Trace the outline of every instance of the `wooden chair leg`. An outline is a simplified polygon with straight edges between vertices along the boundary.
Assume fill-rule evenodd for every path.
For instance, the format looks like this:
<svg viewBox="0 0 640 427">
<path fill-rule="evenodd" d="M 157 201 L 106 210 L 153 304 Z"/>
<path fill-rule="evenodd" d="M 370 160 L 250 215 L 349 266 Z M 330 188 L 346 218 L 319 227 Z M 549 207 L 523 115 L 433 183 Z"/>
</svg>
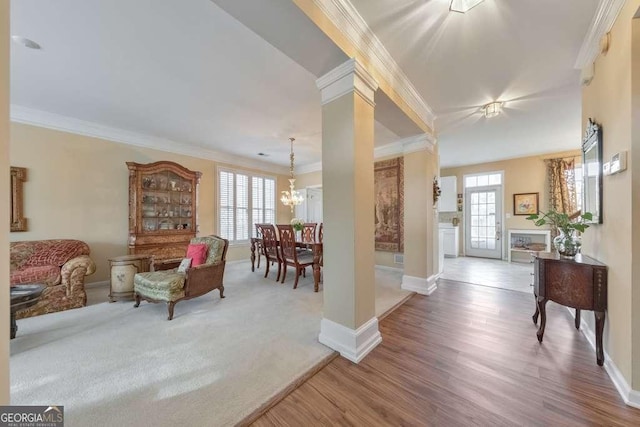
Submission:
<svg viewBox="0 0 640 427">
<path fill-rule="evenodd" d="M 172 302 L 168 302 L 168 310 L 169 314 L 168 319 L 170 322 L 173 318 L 174 312 L 175 302 L 171 301 Z"/>
<path fill-rule="evenodd" d="M 269 271 L 269 263 L 267 258 L 266 264 L 265 273 L 264 277 L 267 278 Z"/>
<path fill-rule="evenodd" d="M 301 272 L 300 269 L 296 268 L 296 275 L 294 283 L 293 289 L 297 289 L 298 282 L 299 278 Z"/>
<path fill-rule="evenodd" d="M 220 286 L 219 290 L 220 294 L 220 298 L 225 298 L 224 293 L 224 286 Z"/>
<path fill-rule="evenodd" d="M 260 252 L 258 252 L 257 261 L 257 268 L 260 268 L 260 258 L 261 260 Z"/>
<path fill-rule="evenodd" d="M 280 279 L 282 264 L 283 263 L 278 263 L 278 269 L 276 281 L 279 281 Z"/>
<path fill-rule="evenodd" d="M 135 308 L 139 307 L 139 306 L 141 302 L 141 297 L 137 294 L 135 294 L 135 302 L 134 306 Z"/>
<path fill-rule="evenodd" d="M 284 269 L 282 278 L 281 283 L 283 284 L 286 278 L 287 270 L 287 265 L 288 264 L 284 263 Z"/>
</svg>

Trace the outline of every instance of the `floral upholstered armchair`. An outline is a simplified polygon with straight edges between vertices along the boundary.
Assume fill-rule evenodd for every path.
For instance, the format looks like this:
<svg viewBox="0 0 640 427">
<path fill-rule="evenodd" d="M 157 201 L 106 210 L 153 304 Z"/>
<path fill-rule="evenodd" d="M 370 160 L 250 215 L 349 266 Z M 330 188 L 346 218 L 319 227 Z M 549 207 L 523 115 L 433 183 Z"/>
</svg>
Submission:
<svg viewBox="0 0 640 427">
<path fill-rule="evenodd" d="M 228 244 L 228 240 L 215 236 L 205 236 L 191 239 L 190 245 L 206 245 L 206 255 L 201 265 L 188 267 L 183 272 L 180 268 L 142 273 L 137 273 L 134 277 L 134 293 L 136 301 L 134 307 L 139 307 L 141 300 L 152 302 L 166 302 L 168 306 L 168 320 L 172 320 L 175 306 L 178 301 L 189 299 L 203 295 L 215 289 L 219 289 L 221 298 L 224 298 L 224 291 L 223 280 Z"/>
</svg>

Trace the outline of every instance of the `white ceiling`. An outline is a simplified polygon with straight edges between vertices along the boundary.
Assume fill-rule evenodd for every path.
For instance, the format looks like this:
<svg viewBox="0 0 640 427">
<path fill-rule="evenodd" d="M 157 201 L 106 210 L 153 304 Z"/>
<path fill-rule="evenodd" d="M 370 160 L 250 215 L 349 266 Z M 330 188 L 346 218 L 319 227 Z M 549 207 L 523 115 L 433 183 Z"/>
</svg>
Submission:
<svg viewBox="0 0 640 427">
<path fill-rule="evenodd" d="M 320 161 L 321 152 L 321 104 L 315 76 L 241 24 L 209 0 L 178 1 L 170 0 L 58 0 L 54 2 L 34 0 L 14 0 L 11 4 L 11 32 L 37 41 L 43 47 L 39 52 L 11 44 L 11 101 L 13 105 L 44 111 L 137 133 L 288 166 L 289 136 L 295 137 L 296 165 Z M 377 124 L 379 144 L 395 141 L 399 137 Z M 268 153 L 268 157 L 257 157 L 258 152 Z"/>
<path fill-rule="evenodd" d="M 287 166 L 290 135 L 296 137 L 296 165 L 315 163 L 321 159 L 321 100 L 315 84 L 316 75 L 345 60 L 339 51 L 308 46 L 327 46 L 320 31 L 304 28 L 304 19 L 295 24 L 290 15 L 268 29 L 263 23 L 277 21 L 279 10 L 265 6 L 257 13 L 260 3 L 216 0 L 226 11 L 209 0 L 176 1 L 172 0 L 58 0 L 54 2 L 33 0 L 11 1 L 12 34 L 32 38 L 44 48 L 37 52 L 13 44 L 11 55 L 11 104 L 205 148 Z M 577 71 L 572 68 L 598 0 L 487 0 L 467 14 L 448 13 L 448 0 L 351 0 L 438 116 L 441 165 L 466 164 L 579 147 L 580 135 L 580 91 Z M 376 122 L 376 147 L 406 136 L 394 120 L 381 120 L 394 132 Z M 488 121 L 478 113 L 479 106 L 496 99 L 507 101 L 504 114 Z M 243 25 L 226 12 L 233 8 L 244 14 L 250 4 L 254 23 Z M 292 14 L 289 0 L 271 0 L 270 5 L 280 5 Z M 258 35 L 264 33 L 279 40 L 276 48 Z M 294 62 L 302 50 L 308 60 Z M 269 158 L 257 157 L 257 152 L 269 153 Z"/>
<path fill-rule="evenodd" d="M 450 0 L 350 0 L 437 115 L 436 127 L 443 167 L 476 163 L 579 148 L 581 140 L 581 99 L 578 70 L 573 68 L 581 46 L 598 4 L 598 0 L 486 0 L 465 14 L 448 12 Z M 505 101 L 503 114 L 487 120 L 480 112 L 480 107 L 495 100 Z"/>
</svg>

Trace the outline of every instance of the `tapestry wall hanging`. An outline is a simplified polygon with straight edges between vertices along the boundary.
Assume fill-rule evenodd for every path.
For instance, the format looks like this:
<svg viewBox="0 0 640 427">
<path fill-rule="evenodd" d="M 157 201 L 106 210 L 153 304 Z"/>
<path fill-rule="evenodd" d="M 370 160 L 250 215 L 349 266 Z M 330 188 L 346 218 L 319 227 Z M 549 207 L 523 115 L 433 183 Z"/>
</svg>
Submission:
<svg viewBox="0 0 640 427">
<path fill-rule="evenodd" d="M 402 253 L 404 240 L 404 210 L 403 157 L 375 162 L 374 167 L 375 224 L 375 250 Z"/>
</svg>

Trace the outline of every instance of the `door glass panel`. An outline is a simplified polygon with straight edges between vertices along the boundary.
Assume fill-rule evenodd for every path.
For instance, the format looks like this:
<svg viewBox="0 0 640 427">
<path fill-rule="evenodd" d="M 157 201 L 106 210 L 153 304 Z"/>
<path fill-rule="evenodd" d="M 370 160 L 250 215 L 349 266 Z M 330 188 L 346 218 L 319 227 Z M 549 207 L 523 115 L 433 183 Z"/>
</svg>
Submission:
<svg viewBox="0 0 640 427">
<path fill-rule="evenodd" d="M 496 217 L 496 204 L 499 198 L 495 190 L 488 190 L 486 191 L 471 191 L 469 194 L 470 203 L 469 210 L 469 218 L 470 222 L 468 243 L 471 249 L 490 251 L 498 250 L 500 242 L 496 240 L 497 227 L 498 221 Z M 478 185 L 487 184 L 489 180 L 490 175 L 485 175 L 483 180 L 481 175 L 476 177 Z M 500 175 L 495 176 L 500 177 Z"/>
<path fill-rule="evenodd" d="M 489 184 L 489 180 L 488 175 L 480 175 L 482 176 L 477 176 L 477 185 L 480 186 L 485 186 Z"/>
</svg>

